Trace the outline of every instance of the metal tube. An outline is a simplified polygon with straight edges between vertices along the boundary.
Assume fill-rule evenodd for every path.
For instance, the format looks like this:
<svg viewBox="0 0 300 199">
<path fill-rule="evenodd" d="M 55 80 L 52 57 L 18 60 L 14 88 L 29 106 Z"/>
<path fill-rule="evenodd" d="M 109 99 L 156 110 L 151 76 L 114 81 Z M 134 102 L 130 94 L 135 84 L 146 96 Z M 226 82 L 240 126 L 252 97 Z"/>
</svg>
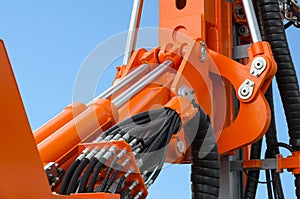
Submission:
<svg viewBox="0 0 300 199">
<path fill-rule="evenodd" d="M 252 0 L 242 0 L 243 2 L 244 7 L 246 16 L 248 23 L 252 39 L 253 43 L 255 43 L 261 41 L 263 41 L 262 40 L 259 27 L 257 21 L 255 13 L 253 6 Z"/>
<path fill-rule="evenodd" d="M 158 66 L 152 71 L 145 76 L 129 88 L 124 92 L 111 101 L 117 108 L 121 107 L 124 103 L 128 101 L 131 97 L 137 93 L 152 81 L 156 78 L 162 74 L 166 72 L 172 63 L 172 61 L 171 60 L 167 60 Z"/>
<path fill-rule="evenodd" d="M 125 86 L 131 83 L 133 83 L 133 81 L 139 78 L 150 70 L 151 68 L 149 64 L 143 64 L 141 65 L 129 73 L 128 75 L 121 79 L 112 86 L 99 95 L 93 100 L 91 101 L 87 104 L 88 106 L 94 103 L 94 101 L 101 98 L 105 99 L 111 96 L 115 93 L 117 92 Z"/>
<path fill-rule="evenodd" d="M 130 57 L 132 53 L 135 48 L 138 32 L 139 24 L 140 26 L 140 21 L 142 10 L 144 0 L 134 0 L 131 17 L 128 33 L 127 39 L 124 56 L 123 61 L 123 65 L 127 65 L 129 61 Z"/>
</svg>

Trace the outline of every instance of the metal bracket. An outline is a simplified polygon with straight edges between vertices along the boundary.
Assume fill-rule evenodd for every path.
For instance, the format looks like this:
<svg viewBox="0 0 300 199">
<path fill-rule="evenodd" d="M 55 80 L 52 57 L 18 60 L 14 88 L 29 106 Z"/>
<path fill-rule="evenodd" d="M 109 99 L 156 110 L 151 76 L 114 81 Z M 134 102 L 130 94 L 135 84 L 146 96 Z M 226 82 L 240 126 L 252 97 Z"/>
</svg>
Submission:
<svg viewBox="0 0 300 199">
<path fill-rule="evenodd" d="M 189 88 L 186 86 L 181 86 L 178 91 L 178 96 L 182 96 L 190 100 L 191 101 L 193 101 L 195 99 L 194 94 L 194 90 L 190 88 Z"/>
<path fill-rule="evenodd" d="M 246 161 L 242 160 L 230 161 L 230 170 L 233 171 L 243 171 L 244 169 L 251 170 L 266 170 L 273 169 L 277 170 L 277 164 L 278 160 L 275 158 L 271 158 L 273 159 L 254 160 L 250 160 Z"/>
<path fill-rule="evenodd" d="M 233 59 L 237 59 L 246 58 L 248 57 L 248 49 L 250 46 L 250 44 L 245 44 L 247 45 L 242 45 L 234 46 L 233 51 Z"/>
<path fill-rule="evenodd" d="M 250 74 L 256 77 L 259 77 L 263 72 L 266 68 L 267 62 L 266 64 L 266 60 L 262 57 L 256 57 L 252 62 L 250 70 Z"/>
<path fill-rule="evenodd" d="M 51 188 L 54 188 L 59 181 L 62 176 L 64 172 L 63 169 L 59 168 L 58 167 L 58 163 L 52 162 L 48 163 L 48 164 L 44 166 L 44 170 L 46 173 L 48 179 L 49 185 L 50 183 Z"/>
<path fill-rule="evenodd" d="M 252 95 L 254 87 L 254 82 L 248 79 L 246 79 L 239 88 L 238 90 L 238 94 L 240 98 L 244 100 L 249 99 Z"/>
</svg>

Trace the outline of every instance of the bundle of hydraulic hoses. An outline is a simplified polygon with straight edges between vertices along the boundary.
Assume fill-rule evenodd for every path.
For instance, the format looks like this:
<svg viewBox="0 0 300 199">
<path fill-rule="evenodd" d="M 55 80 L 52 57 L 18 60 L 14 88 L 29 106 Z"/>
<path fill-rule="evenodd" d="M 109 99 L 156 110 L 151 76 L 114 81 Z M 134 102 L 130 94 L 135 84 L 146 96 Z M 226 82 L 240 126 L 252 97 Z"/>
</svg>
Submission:
<svg viewBox="0 0 300 199">
<path fill-rule="evenodd" d="M 177 112 L 169 108 L 160 108 L 162 109 L 153 110 L 141 113 L 127 119 L 112 127 L 106 131 L 93 142 L 107 142 L 117 140 L 122 140 L 127 142 L 130 146 L 134 155 L 145 184 L 148 188 L 153 183 L 158 176 L 163 166 L 167 152 L 167 147 L 170 141 L 171 137 L 179 131 L 181 127 L 181 120 Z M 125 157 L 129 151 L 118 149 L 115 145 L 108 148 L 86 148 L 82 153 L 69 167 L 62 181 L 59 193 L 67 195 L 73 193 L 107 192 L 120 194 L 122 198 L 140 198 L 144 193 L 139 193 L 133 197 L 131 191 L 138 185 L 138 181 L 130 182 L 127 181 L 128 178 L 134 171 L 130 169 L 126 170 L 126 165 L 130 164 L 130 159 Z M 123 175 L 118 175 L 121 171 Z"/>
</svg>

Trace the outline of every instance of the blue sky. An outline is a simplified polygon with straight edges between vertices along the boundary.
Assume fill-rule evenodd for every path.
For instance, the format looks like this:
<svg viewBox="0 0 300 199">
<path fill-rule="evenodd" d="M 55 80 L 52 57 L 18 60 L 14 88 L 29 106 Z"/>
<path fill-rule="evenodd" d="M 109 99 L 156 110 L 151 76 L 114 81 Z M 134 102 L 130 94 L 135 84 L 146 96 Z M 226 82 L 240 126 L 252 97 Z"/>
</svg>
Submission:
<svg viewBox="0 0 300 199">
<path fill-rule="evenodd" d="M 100 43 L 114 35 L 128 30 L 132 1 L 102 1 L 90 0 L 86 1 L 72 0 L 60 1 L 56 0 L 48 1 L 37 1 L 32 0 L 26 1 L 7 0 L 1 2 L 0 11 L 0 38 L 4 40 L 15 74 L 32 129 L 36 129 L 62 110 L 66 106 L 72 102 L 74 85 L 80 67 L 91 51 Z M 150 189 L 150 194 L 148 198 L 190 198 L 189 166 L 167 166 L 157 181 Z M 145 27 L 157 27 L 158 19 L 158 2 L 151 0 L 146 0 L 144 4 L 144 10 L 141 25 Z M 287 32 L 290 42 L 290 46 L 298 72 L 300 64 L 299 30 L 293 28 Z M 280 139 L 284 141 L 288 140 L 286 136 L 286 126 L 278 96 L 275 98 L 278 130 L 280 134 Z M 99 92 L 109 86 L 114 76 L 114 67 L 121 63 L 119 58 L 111 64 L 109 69 L 105 70 L 105 77 L 100 80 L 97 90 Z M 286 197 L 290 199 L 293 195 L 293 177 L 289 175 L 284 175 L 283 183 L 286 188 Z M 259 192 L 261 197 L 265 196 L 265 189 L 260 185 Z M 113 49 L 107 47 L 108 51 Z M 156 40 L 155 35 L 152 40 Z"/>
</svg>

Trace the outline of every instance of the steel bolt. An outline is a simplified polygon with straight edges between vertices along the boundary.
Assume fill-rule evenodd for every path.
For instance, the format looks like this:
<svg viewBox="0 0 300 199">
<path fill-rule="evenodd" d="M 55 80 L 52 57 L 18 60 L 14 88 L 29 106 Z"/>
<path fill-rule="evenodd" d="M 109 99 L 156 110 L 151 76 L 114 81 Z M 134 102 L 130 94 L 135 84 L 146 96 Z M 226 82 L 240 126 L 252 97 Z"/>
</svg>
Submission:
<svg viewBox="0 0 300 199">
<path fill-rule="evenodd" d="M 183 153 L 185 149 L 185 147 L 184 143 L 180 140 L 178 140 L 177 143 L 177 148 L 180 153 Z"/>
</svg>

